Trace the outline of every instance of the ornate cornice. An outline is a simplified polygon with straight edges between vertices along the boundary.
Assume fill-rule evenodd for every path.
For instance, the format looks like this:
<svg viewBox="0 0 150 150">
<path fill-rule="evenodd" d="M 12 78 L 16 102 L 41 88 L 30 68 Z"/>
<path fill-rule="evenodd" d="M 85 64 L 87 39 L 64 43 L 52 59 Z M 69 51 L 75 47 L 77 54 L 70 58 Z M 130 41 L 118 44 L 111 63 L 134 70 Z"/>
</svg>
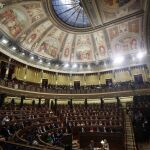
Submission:
<svg viewBox="0 0 150 150">
<path fill-rule="evenodd" d="M 23 57 L 19 54 L 14 53 L 16 52 L 11 51 L 7 48 L 3 47 L 5 46 L 0 45 L 0 52 L 1 52 L 5 55 L 15 60 L 28 66 L 29 66 L 39 69 L 51 72 L 55 72 L 67 74 L 88 74 L 102 72 L 106 72 L 112 70 L 117 70 L 121 69 L 120 70 L 125 68 L 138 66 L 145 65 L 149 65 L 150 63 L 150 55 L 149 55 L 142 61 L 138 61 L 132 62 L 132 59 L 131 61 L 129 57 L 127 61 L 124 65 L 120 66 L 113 66 L 113 64 L 110 64 L 109 67 L 101 69 L 102 70 L 91 70 L 87 71 L 87 70 L 82 71 L 78 71 L 78 73 L 76 69 L 74 70 L 68 70 L 70 71 L 66 70 L 67 71 L 62 70 L 58 70 L 51 68 L 47 67 L 46 65 L 44 66 L 39 64 L 35 61 L 30 60 L 30 58 Z M 74 39 L 76 39 L 75 37 Z"/>
</svg>

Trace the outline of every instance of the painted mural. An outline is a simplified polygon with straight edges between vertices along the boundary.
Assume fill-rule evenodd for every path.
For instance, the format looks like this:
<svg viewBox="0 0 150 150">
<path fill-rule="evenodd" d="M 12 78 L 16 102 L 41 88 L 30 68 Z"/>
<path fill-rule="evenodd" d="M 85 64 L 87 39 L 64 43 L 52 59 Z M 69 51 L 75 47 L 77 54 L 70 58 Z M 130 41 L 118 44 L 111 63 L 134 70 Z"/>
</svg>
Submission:
<svg viewBox="0 0 150 150">
<path fill-rule="evenodd" d="M 24 41 L 21 37 L 20 39 L 23 40 L 19 42 L 22 42 L 21 45 L 26 48 L 30 50 L 35 42 L 36 42 L 36 40 L 40 38 L 42 35 L 52 24 L 48 19 L 47 21 L 46 21 L 42 23 L 36 28 L 32 30 L 29 34 L 24 37 Z M 23 34 L 22 36 L 24 36 Z"/>
<path fill-rule="evenodd" d="M 99 31 L 99 32 L 94 33 L 94 40 L 95 42 L 98 55 L 96 59 L 99 60 L 105 59 L 108 55 L 108 49 L 106 43 L 105 36 L 103 31 Z"/>
<path fill-rule="evenodd" d="M 14 37 L 15 37 L 22 32 L 25 27 L 29 25 L 27 24 L 30 24 L 28 20 L 28 18 L 23 10 L 19 8 L 13 7 L 11 8 L 2 10 L 1 12 L 0 10 L 0 23 L 1 29 L 2 29 L 8 34 Z"/>
<path fill-rule="evenodd" d="M 111 49 L 114 54 L 123 54 L 132 53 L 136 51 L 144 48 L 142 42 L 141 33 L 142 35 L 142 18 L 138 18 L 131 21 L 125 22 L 121 24 L 111 27 L 107 29 L 108 34 L 110 43 L 111 45 Z"/>
<path fill-rule="evenodd" d="M 72 46 L 74 38 L 74 35 L 73 34 L 69 34 L 65 42 L 65 44 L 63 50 L 63 54 L 61 59 L 65 61 L 70 61 L 70 56 L 72 52 Z"/>
<path fill-rule="evenodd" d="M 33 2 L 31 3 L 23 3 L 11 5 L 11 8 L 9 5 L 0 10 L 0 24 L 5 32 L 13 37 L 16 37 L 23 31 L 32 24 L 41 19 L 45 17 L 46 17 L 46 15 L 42 9 L 41 4 L 40 2 Z"/>
<path fill-rule="evenodd" d="M 48 18 L 45 13 L 43 9 L 41 1 L 31 1 L 26 2 L 22 0 L 17 0 L 22 3 L 16 3 L 16 0 L 0 0 L 0 2 L 5 3 L 0 5 L 0 29 L 7 33 L 12 39 L 14 39 L 24 48 L 34 52 L 39 55 L 52 59 L 59 59 L 63 61 L 78 62 L 91 62 L 97 60 L 101 60 L 105 59 L 112 54 L 112 55 L 119 54 L 127 54 L 136 52 L 141 49 L 144 49 L 144 38 L 142 29 L 143 29 L 142 23 L 143 23 L 142 17 L 133 18 L 135 19 L 130 18 L 125 22 L 115 25 L 116 24 L 102 28 L 98 31 L 94 31 L 91 33 L 75 33 L 68 31 L 63 31 L 55 26 Z M 101 0 L 103 6 L 101 9 L 103 23 L 107 22 L 123 17 L 135 12 L 141 10 L 141 0 Z M 13 1 L 15 3 L 12 5 L 8 5 Z"/>
<path fill-rule="evenodd" d="M 141 10 L 142 4 L 141 0 L 102 0 L 102 8 L 101 6 L 102 12 L 101 10 L 102 14 L 102 17 L 104 22 L 108 22 L 115 19 L 128 15 L 137 11 Z"/>
<path fill-rule="evenodd" d="M 79 62 L 83 62 L 94 61 L 94 57 L 92 44 L 93 44 L 91 40 L 91 36 L 89 35 L 78 35 L 76 39 L 75 48 L 75 55 L 74 57 L 75 61 Z"/>
<path fill-rule="evenodd" d="M 56 28 L 53 28 L 53 29 L 48 32 L 48 33 L 41 41 L 34 50 L 34 52 L 43 56 L 50 58 L 55 58 L 55 60 L 58 56 L 58 53 L 60 49 L 62 41 L 63 41 L 65 34 L 64 32 Z"/>
<path fill-rule="evenodd" d="M 42 3 L 37 2 L 35 3 L 30 3 L 24 4 L 21 6 L 25 9 L 26 9 L 27 14 L 29 15 L 32 23 L 33 23 L 45 17 L 46 17 L 46 15 L 43 10 L 41 4 Z"/>
</svg>

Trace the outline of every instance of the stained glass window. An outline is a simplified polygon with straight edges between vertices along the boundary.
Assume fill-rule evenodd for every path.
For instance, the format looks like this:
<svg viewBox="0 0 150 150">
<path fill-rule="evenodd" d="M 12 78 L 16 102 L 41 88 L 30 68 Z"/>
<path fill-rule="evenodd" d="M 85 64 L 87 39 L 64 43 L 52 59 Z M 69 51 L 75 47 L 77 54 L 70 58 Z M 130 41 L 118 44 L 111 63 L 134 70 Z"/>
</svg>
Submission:
<svg viewBox="0 0 150 150">
<path fill-rule="evenodd" d="M 88 27 L 90 26 L 90 22 L 82 6 L 82 2 L 81 4 L 80 0 L 52 0 L 52 4 L 55 12 L 56 14 L 62 21 L 71 26 L 82 28 Z"/>
</svg>

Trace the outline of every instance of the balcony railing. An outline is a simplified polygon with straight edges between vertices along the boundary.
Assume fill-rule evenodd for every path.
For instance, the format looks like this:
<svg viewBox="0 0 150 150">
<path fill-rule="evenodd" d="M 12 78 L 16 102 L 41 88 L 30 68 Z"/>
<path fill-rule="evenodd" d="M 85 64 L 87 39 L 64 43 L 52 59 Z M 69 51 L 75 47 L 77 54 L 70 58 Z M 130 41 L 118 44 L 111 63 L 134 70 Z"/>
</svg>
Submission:
<svg viewBox="0 0 150 150">
<path fill-rule="evenodd" d="M 25 82 L 17 80 L 13 81 L 15 80 L 8 81 L 10 80 L 2 80 L 1 78 L 0 83 L 0 85 L 3 86 L 17 90 L 29 91 L 36 92 L 45 93 L 62 94 L 78 94 L 101 93 L 118 92 L 129 91 L 133 91 L 133 92 L 137 90 L 144 89 L 150 89 L 150 84 L 149 82 L 141 83 L 141 84 L 130 81 L 126 82 L 119 82 L 114 84 L 106 85 L 95 85 L 85 86 L 81 86 L 78 88 L 73 87 L 75 86 L 51 85 L 46 86 L 48 87 L 42 86 L 40 85 L 42 84 L 36 84 L 28 82 Z"/>
</svg>

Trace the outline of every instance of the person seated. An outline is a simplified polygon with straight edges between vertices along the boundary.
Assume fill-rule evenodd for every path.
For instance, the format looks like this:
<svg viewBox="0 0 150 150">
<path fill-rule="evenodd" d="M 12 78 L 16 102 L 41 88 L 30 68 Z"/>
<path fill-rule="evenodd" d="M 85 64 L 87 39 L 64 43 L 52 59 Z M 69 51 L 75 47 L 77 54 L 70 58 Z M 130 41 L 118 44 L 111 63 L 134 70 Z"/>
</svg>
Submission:
<svg viewBox="0 0 150 150">
<path fill-rule="evenodd" d="M 92 120 L 91 122 L 91 126 L 94 126 L 94 122 Z"/>
<path fill-rule="evenodd" d="M 104 145 L 103 146 L 104 150 L 111 150 L 109 148 L 109 144 L 105 138 L 104 140 Z"/>
<path fill-rule="evenodd" d="M 77 122 L 77 126 L 80 126 L 80 124 L 81 123 Z"/>
<path fill-rule="evenodd" d="M 100 122 L 99 120 L 99 125 L 102 126 L 103 125 L 101 120 Z"/>
<path fill-rule="evenodd" d="M 1 130 L 1 134 L 4 138 L 5 137 L 6 140 L 12 139 L 11 138 L 12 135 L 9 129 L 9 126 L 3 126 L 3 128 Z"/>
<path fill-rule="evenodd" d="M 47 142 L 53 144 L 54 142 L 52 136 L 52 134 L 50 133 L 48 133 L 47 138 Z"/>
<path fill-rule="evenodd" d="M 32 142 L 32 145 L 38 145 L 39 144 L 37 140 L 35 138 Z"/>
<path fill-rule="evenodd" d="M 38 133 L 41 134 L 43 133 L 41 126 L 39 127 L 38 128 Z"/>
<path fill-rule="evenodd" d="M 96 129 L 96 132 L 100 132 L 100 130 L 98 126 Z"/>
<path fill-rule="evenodd" d="M 69 127 L 72 127 L 72 123 L 70 121 L 68 124 Z"/>
<path fill-rule="evenodd" d="M 8 116 L 5 116 L 2 120 L 1 124 L 4 125 L 8 122 L 10 121 L 10 120 Z"/>
<path fill-rule="evenodd" d="M 106 133 L 107 131 L 105 125 L 103 128 L 103 132 Z"/>
<path fill-rule="evenodd" d="M 51 123 L 51 128 L 54 129 L 55 128 L 55 124 L 53 123 Z"/>
<path fill-rule="evenodd" d="M 17 130 L 17 124 L 15 123 L 13 124 L 11 124 L 9 130 L 10 128 L 10 131 L 13 135 Z"/>
<path fill-rule="evenodd" d="M 81 126 L 85 126 L 85 124 L 82 120 L 81 125 Z"/>
<path fill-rule="evenodd" d="M 30 117 L 33 119 L 35 119 L 35 116 L 33 115 Z"/>
<path fill-rule="evenodd" d="M 13 115 L 11 118 L 11 121 L 15 121 L 15 117 Z"/>
<path fill-rule="evenodd" d="M 88 126 L 89 126 L 89 122 L 87 120 L 85 125 Z"/>
<path fill-rule="evenodd" d="M 109 123 L 110 127 L 112 124 L 112 120 L 110 120 Z"/>
<path fill-rule="evenodd" d="M 90 128 L 90 131 L 91 133 L 95 131 L 94 130 L 93 128 Z"/>
<path fill-rule="evenodd" d="M 42 126 L 42 130 L 45 134 L 46 130 L 45 126 Z"/>
<path fill-rule="evenodd" d="M 89 146 L 88 145 L 88 150 L 94 150 L 94 142 L 95 141 L 91 140 Z"/>
<path fill-rule="evenodd" d="M 29 114 L 28 119 L 31 120 L 32 118 L 31 114 L 30 116 Z"/>
</svg>

